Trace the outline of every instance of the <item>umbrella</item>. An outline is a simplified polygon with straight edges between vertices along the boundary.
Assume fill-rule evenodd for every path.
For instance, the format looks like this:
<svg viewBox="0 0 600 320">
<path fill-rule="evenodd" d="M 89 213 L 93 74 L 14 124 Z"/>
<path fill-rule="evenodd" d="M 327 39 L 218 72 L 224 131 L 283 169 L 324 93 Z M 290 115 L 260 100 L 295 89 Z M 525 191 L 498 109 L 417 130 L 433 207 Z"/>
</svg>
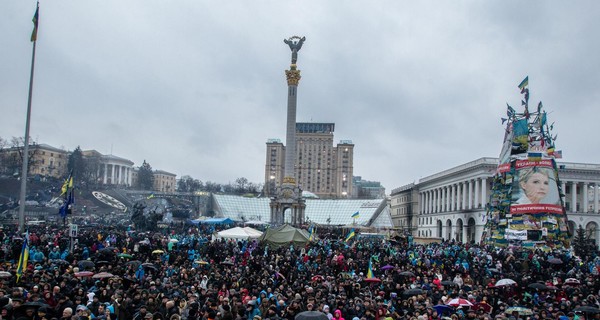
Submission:
<svg viewBox="0 0 600 320">
<path fill-rule="evenodd" d="M 528 285 L 528 288 L 533 289 L 537 289 L 542 290 L 547 289 L 547 286 L 541 283 L 532 283 Z"/>
<path fill-rule="evenodd" d="M 566 285 L 578 285 L 582 283 L 577 279 L 575 278 L 567 278 L 564 283 Z"/>
<path fill-rule="evenodd" d="M 277 278 L 281 278 L 285 280 L 286 279 L 284 275 L 279 272 L 275 272 L 274 276 Z"/>
<path fill-rule="evenodd" d="M 574 309 L 575 312 L 581 312 L 591 314 L 595 314 L 600 313 L 600 309 L 596 307 L 585 305 L 587 306 L 581 306 Z"/>
<path fill-rule="evenodd" d="M 456 298 L 447 302 L 446 305 L 453 306 L 453 307 L 464 306 L 473 306 L 473 304 L 469 301 L 465 299 L 461 298 Z"/>
<path fill-rule="evenodd" d="M 221 266 L 222 265 L 232 266 L 235 265 L 233 262 L 229 261 L 225 261 L 221 262 Z"/>
<path fill-rule="evenodd" d="M 0 278 L 8 278 L 12 276 L 13 275 L 9 272 L 5 271 L 0 271 Z"/>
<path fill-rule="evenodd" d="M 551 285 L 550 286 L 546 286 L 546 289 L 551 290 L 558 290 L 558 287 Z"/>
<path fill-rule="evenodd" d="M 316 275 L 312 277 L 311 280 L 312 281 L 323 281 L 324 279 L 325 278 L 321 275 Z"/>
<path fill-rule="evenodd" d="M 295 320 L 328 320 L 328 316 L 323 313 L 318 311 L 305 311 L 299 313 L 295 316 Z"/>
<path fill-rule="evenodd" d="M 50 261 L 52 264 L 65 265 L 69 264 L 69 262 L 63 259 L 51 259 Z"/>
<path fill-rule="evenodd" d="M 110 273 L 106 272 L 101 272 L 92 276 L 92 278 L 97 279 L 109 278 L 114 277 L 114 275 Z"/>
<path fill-rule="evenodd" d="M 445 281 L 441 281 L 441 284 L 445 286 L 457 286 L 457 284 L 452 281 L 446 280 Z"/>
<path fill-rule="evenodd" d="M 78 266 L 81 268 L 93 268 L 95 265 L 95 263 L 91 261 L 87 260 L 83 260 L 78 262 Z"/>
<path fill-rule="evenodd" d="M 515 307 L 510 307 L 505 310 L 505 313 L 508 314 L 512 314 L 513 312 L 517 312 L 520 316 L 525 315 L 523 316 L 533 315 L 533 311 L 530 309 L 525 307 L 517 306 L 513 306 Z"/>
<path fill-rule="evenodd" d="M 160 254 L 164 253 L 164 250 L 163 250 L 158 249 L 151 252 L 154 254 Z"/>
<path fill-rule="evenodd" d="M 94 274 L 93 272 L 89 271 L 82 271 L 74 273 L 74 276 L 77 277 L 86 277 L 93 276 Z"/>
<path fill-rule="evenodd" d="M 111 264 L 111 262 L 103 260 L 99 261 L 96 261 L 96 264 L 99 265 L 106 265 Z"/>
<path fill-rule="evenodd" d="M 133 255 L 129 254 L 122 253 L 117 255 L 119 256 L 117 257 L 124 258 L 128 259 L 133 258 Z"/>
<path fill-rule="evenodd" d="M 414 277 L 416 275 L 413 272 L 409 271 L 403 271 L 398 274 L 402 276 Z"/>
<path fill-rule="evenodd" d="M 173 238 L 169 240 L 169 242 L 173 243 L 177 243 L 180 241 L 177 239 Z"/>
<path fill-rule="evenodd" d="M 367 278 L 363 279 L 364 282 L 368 282 L 377 283 L 382 281 L 381 279 L 374 277 L 370 277 L 372 278 Z"/>
<path fill-rule="evenodd" d="M 548 263 L 553 264 L 561 264 L 564 262 L 561 259 L 557 258 L 550 258 L 552 259 L 548 259 Z"/>
<path fill-rule="evenodd" d="M 44 306 L 48 307 L 50 305 L 37 301 L 33 301 L 31 302 L 27 302 L 22 305 L 23 307 L 28 308 L 37 308 L 44 307 Z"/>
<path fill-rule="evenodd" d="M 143 268 L 150 268 L 156 270 L 158 269 L 157 266 L 152 263 L 143 263 L 141 264 Z"/>
<path fill-rule="evenodd" d="M 450 306 L 446 305 L 436 305 L 432 307 L 437 311 L 438 314 L 450 313 L 455 310 Z"/>
<path fill-rule="evenodd" d="M 392 266 L 388 264 L 380 268 L 380 270 L 387 270 L 394 269 L 394 266 Z"/>
<path fill-rule="evenodd" d="M 201 265 L 205 265 L 210 264 L 206 261 L 202 260 L 196 260 L 193 262 Z"/>
<path fill-rule="evenodd" d="M 425 292 L 421 289 L 408 289 L 404 291 L 403 292 L 402 294 L 407 297 L 423 294 Z"/>
<path fill-rule="evenodd" d="M 114 253 L 115 248 L 113 247 L 106 247 L 104 248 L 99 250 L 100 253 Z"/>
<path fill-rule="evenodd" d="M 141 264 L 142 264 L 142 262 L 138 260 L 133 260 L 126 262 L 125 265 L 133 265 L 137 267 L 138 266 Z"/>
<path fill-rule="evenodd" d="M 496 282 L 495 285 L 497 287 L 506 286 L 515 285 L 516 283 L 515 281 L 511 279 L 505 278 L 506 279 L 501 279 Z"/>
</svg>

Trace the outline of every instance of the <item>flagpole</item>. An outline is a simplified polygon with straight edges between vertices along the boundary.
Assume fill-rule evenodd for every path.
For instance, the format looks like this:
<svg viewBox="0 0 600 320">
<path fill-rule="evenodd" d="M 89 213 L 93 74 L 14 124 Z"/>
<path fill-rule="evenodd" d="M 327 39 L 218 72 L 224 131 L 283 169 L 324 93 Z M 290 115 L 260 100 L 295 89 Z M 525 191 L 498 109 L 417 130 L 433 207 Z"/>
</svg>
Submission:
<svg viewBox="0 0 600 320">
<path fill-rule="evenodd" d="M 34 67 L 36 47 L 37 39 L 33 42 L 32 57 L 30 75 L 29 88 L 27 109 L 25 131 L 24 141 L 23 162 L 21 177 L 20 199 L 19 212 L 19 231 L 24 232 L 25 209 L 27 177 L 28 170 L 29 150 L 29 141 L 30 123 L 31 113 L 32 95 L 34 72 Z"/>
</svg>

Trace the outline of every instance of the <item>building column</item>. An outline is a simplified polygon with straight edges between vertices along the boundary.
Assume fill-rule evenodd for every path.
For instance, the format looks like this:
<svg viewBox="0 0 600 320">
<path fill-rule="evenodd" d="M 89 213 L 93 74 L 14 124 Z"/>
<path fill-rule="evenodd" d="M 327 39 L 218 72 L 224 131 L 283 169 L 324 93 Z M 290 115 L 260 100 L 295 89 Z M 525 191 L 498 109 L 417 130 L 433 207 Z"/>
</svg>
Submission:
<svg viewBox="0 0 600 320">
<path fill-rule="evenodd" d="M 481 179 L 481 200 L 482 208 L 484 208 L 485 210 L 487 203 L 487 177 L 486 179 L 485 177 Z"/>
<path fill-rule="evenodd" d="M 468 234 L 468 223 L 465 223 L 463 220 L 463 224 L 462 241 L 463 243 L 467 243 L 469 241 Z"/>
<path fill-rule="evenodd" d="M 577 211 L 577 206 L 576 208 L 577 202 L 577 184 L 574 180 L 572 183 L 571 181 L 571 211 L 572 213 L 576 213 Z"/>
<path fill-rule="evenodd" d="M 469 180 L 468 183 L 468 202 L 467 209 L 472 209 L 473 205 L 473 187 L 472 180 Z"/>
<path fill-rule="evenodd" d="M 465 210 L 466 209 L 467 201 L 467 189 L 466 191 L 467 184 L 466 182 L 462 182 L 461 184 L 462 190 L 462 197 L 461 210 Z"/>
<path fill-rule="evenodd" d="M 474 206 L 475 208 L 479 208 L 481 204 L 480 199 L 479 201 L 480 193 L 479 185 L 480 183 L 480 178 L 479 180 L 478 178 L 474 180 Z"/>
<path fill-rule="evenodd" d="M 560 196 L 563 203 L 563 206 L 566 202 L 566 183 L 567 182 L 563 181 L 561 183 L 561 189 L 562 195 L 563 196 L 559 195 Z"/>
<path fill-rule="evenodd" d="M 425 209 L 426 207 L 426 213 L 429 214 L 430 212 L 430 191 L 426 191 L 425 193 L 426 199 L 426 204 Z"/>
<path fill-rule="evenodd" d="M 447 198 L 446 193 L 446 189 L 445 187 L 441 187 L 440 190 L 441 190 L 441 194 L 440 201 L 441 199 L 440 206 L 440 212 L 444 212 L 446 211 L 445 207 L 445 203 Z"/>
<path fill-rule="evenodd" d="M 589 204 L 588 199 L 588 183 L 583 183 L 583 191 L 582 189 L 583 197 L 583 202 L 582 209 L 583 213 L 588 213 Z"/>
<path fill-rule="evenodd" d="M 599 196 L 598 183 L 594 183 L 594 213 L 596 213 L 597 215 L 599 208 Z"/>
<path fill-rule="evenodd" d="M 114 184 L 115 180 L 115 166 L 113 163 L 111 166 L 111 184 L 115 185 Z"/>
<path fill-rule="evenodd" d="M 107 179 L 108 169 L 108 165 L 106 162 L 104 165 L 104 171 L 103 184 L 107 184 Z"/>
<path fill-rule="evenodd" d="M 439 202 L 440 192 L 439 188 L 437 188 L 435 189 L 434 198 L 434 213 L 438 213 L 439 211 Z"/>
<path fill-rule="evenodd" d="M 460 194 L 456 192 L 458 192 L 457 184 L 454 184 L 453 187 L 453 200 L 452 198 L 453 206 L 453 211 L 457 211 L 459 200 Z"/>
<path fill-rule="evenodd" d="M 453 211 L 453 198 L 454 196 L 453 191 L 453 187 L 451 184 L 448 188 L 449 195 L 448 200 L 447 207 L 448 205 L 448 211 Z"/>
</svg>

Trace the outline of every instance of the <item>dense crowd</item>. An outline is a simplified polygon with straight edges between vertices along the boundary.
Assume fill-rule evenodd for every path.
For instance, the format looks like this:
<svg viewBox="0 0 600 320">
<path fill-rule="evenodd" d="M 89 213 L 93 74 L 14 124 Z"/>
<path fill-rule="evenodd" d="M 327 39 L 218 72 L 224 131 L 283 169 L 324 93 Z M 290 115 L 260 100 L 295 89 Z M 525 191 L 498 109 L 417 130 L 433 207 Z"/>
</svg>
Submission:
<svg viewBox="0 0 600 320">
<path fill-rule="evenodd" d="M 240 319 L 263 320 L 293 319 L 304 311 L 320 311 L 330 320 L 461 319 L 600 319 L 599 273 L 600 259 L 595 255 L 581 259 L 568 250 L 552 251 L 497 248 L 448 241 L 424 245 L 405 241 L 355 238 L 348 240 L 341 230 L 323 230 L 316 240 L 302 246 L 290 244 L 278 247 L 252 240 L 212 240 L 211 235 L 221 227 L 208 225 L 175 225 L 157 232 L 138 232 L 124 228 L 101 226 L 80 229 L 77 238 L 69 238 L 68 228 L 34 227 L 29 229 L 29 259 L 26 269 L 17 281 L 16 268 L 22 249 L 23 235 L 10 228 L 0 230 L 2 245 L 0 252 L 0 319 L 178 319 L 227 320 Z"/>
</svg>

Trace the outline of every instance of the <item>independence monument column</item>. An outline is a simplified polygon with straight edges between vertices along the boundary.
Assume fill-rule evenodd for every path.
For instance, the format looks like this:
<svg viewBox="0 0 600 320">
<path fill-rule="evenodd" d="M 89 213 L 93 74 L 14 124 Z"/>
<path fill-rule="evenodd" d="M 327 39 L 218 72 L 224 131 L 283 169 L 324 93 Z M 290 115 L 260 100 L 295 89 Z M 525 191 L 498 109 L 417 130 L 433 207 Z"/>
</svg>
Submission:
<svg viewBox="0 0 600 320">
<path fill-rule="evenodd" d="M 299 81 L 301 77 L 296 64 L 298 56 L 298 52 L 301 48 L 306 38 L 304 37 L 293 36 L 283 41 L 290 47 L 292 53 L 290 69 L 285 71 L 288 85 L 287 116 L 284 174 L 283 184 L 277 188 L 276 193 L 271 202 L 271 223 L 275 225 L 279 225 L 284 223 L 285 210 L 290 209 L 291 224 L 298 227 L 304 223 L 304 215 L 305 203 L 302 197 L 302 190 L 297 184 L 295 178 L 296 142 L 296 122 L 297 90 Z"/>
</svg>

